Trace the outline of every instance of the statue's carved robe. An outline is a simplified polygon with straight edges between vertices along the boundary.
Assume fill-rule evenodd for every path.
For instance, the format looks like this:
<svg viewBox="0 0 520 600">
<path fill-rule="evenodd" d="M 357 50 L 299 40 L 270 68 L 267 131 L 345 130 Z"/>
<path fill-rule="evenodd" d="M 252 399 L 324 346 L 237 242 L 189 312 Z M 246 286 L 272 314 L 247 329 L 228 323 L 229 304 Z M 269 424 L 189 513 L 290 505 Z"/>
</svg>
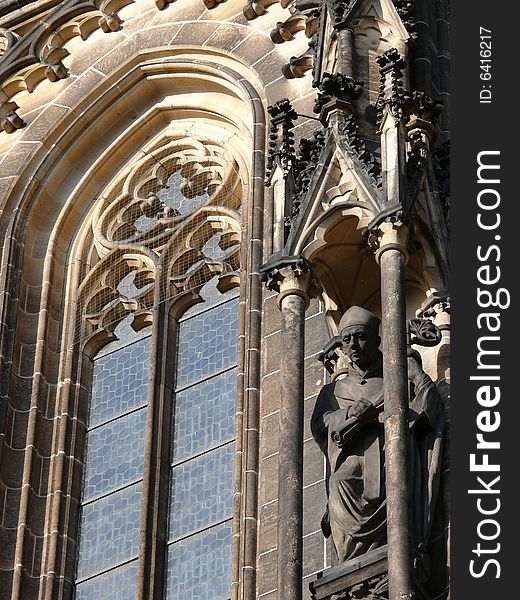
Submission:
<svg viewBox="0 0 520 600">
<path fill-rule="evenodd" d="M 382 412 L 377 419 L 363 423 L 348 414 L 349 408 L 362 398 L 368 400 L 382 411 L 383 398 L 382 357 L 363 375 L 352 369 L 346 377 L 323 387 L 318 397 L 311 423 L 313 435 L 328 460 L 327 492 L 328 496 L 328 513 L 321 522 L 325 535 L 331 534 L 340 562 L 354 557 L 386 543 L 386 502 L 384 464 L 384 429 Z M 411 450 L 411 480 L 413 488 L 414 534 L 416 545 L 427 541 L 439 482 L 441 441 L 444 420 L 442 403 L 435 385 L 425 374 L 420 383 L 415 386 L 410 404 Z M 341 448 L 334 441 L 341 431 L 343 440 Z"/>
</svg>

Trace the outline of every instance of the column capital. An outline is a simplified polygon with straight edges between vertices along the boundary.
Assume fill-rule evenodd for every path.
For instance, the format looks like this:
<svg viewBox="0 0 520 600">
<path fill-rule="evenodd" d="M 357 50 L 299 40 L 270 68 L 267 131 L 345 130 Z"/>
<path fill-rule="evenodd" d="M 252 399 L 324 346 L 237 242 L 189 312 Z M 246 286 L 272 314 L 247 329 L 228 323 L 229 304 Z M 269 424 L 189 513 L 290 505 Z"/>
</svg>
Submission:
<svg viewBox="0 0 520 600">
<path fill-rule="evenodd" d="M 302 256 L 286 256 L 266 263 L 260 270 L 261 280 L 269 290 L 277 292 L 278 296 L 277 301 L 279 308 L 284 297 L 290 295 L 297 295 L 303 298 L 307 309 L 310 299 L 316 297 L 321 290 L 319 283 L 314 274 L 314 269 L 312 263 Z"/>
<path fill-rule="evenodd" d="M 367 239 L 368 244 L 375 252 L 375 257 L 378 264 L 380 264 L 381 255 L 388 250 L 392 249 L 397 250 L 403 254 L 405 261 L 405 265 L 408 260 L 409 254 L 407 249 L 410 236 L 410 226 L 406 219 L 398 217 L 400 215 L 394 215 L 379 223 L 370 224 L 364 234 Z"/>
</svg>

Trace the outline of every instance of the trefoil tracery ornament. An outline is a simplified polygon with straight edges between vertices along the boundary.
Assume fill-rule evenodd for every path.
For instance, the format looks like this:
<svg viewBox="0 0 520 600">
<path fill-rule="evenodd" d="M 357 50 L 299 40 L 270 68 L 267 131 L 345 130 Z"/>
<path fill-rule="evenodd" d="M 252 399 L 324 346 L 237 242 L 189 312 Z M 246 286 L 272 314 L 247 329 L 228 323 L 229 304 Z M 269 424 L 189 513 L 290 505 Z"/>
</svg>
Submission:
<svg viewBox="0 0 520 600">
<path fill-rule="evenodd" d="M 96 264 L 86 273 L 78 294 L 80 310 L 87 323 L 80 335 L 90 335 L 97 330 L 112 331 L 115 325 L 128 314 L 150 314 L 155 304 L 185 293 L 196 293 L 214 277 L 218 278 L 220 291 L 225 291 L 237 283 L 240 262 L 241 206 L 241 185 L 237 165 L 220 142 L 202 138 L 180 136 L 163 142 L 136 161 L 98 200 L 92 216 L 93 252 Z"/>
</svg>

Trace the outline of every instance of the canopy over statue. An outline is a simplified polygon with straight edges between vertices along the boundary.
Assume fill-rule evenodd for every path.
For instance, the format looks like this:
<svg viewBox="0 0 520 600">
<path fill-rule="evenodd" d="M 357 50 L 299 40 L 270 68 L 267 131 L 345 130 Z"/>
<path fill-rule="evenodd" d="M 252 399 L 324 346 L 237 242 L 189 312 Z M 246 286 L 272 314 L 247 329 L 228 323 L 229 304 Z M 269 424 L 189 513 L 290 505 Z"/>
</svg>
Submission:
<svg viewBox="0 0 520 600">
<path fill-rule="evenodd" d="M 383 368 L 378 331 L 380 322 L 376 315 L 358 306 L 352 306 L 343 316 L 340 323 L 343 350 L 349 361 L 347 372 L 335 381 L 323 387 L 318 397 L 312 418 L 311 427 L 314 437 L 328 460 L 327 479 L 328 507 L 322 521 L 322 528 L 326 538 L 331 535 L 340 562 L 359 556 L 386 543 L 386 496 L 385 485 Z M 410 383 L 410 412 L 411 478 L 414 546 L 420 554 L 428 539 L 437 495 L 440 470 L 440 455 L 444 416 L 443 405 L 434 383 L 423 371 L 419 354 L 410 350 L 408 362 L 408 376 Z"/>
</svg>

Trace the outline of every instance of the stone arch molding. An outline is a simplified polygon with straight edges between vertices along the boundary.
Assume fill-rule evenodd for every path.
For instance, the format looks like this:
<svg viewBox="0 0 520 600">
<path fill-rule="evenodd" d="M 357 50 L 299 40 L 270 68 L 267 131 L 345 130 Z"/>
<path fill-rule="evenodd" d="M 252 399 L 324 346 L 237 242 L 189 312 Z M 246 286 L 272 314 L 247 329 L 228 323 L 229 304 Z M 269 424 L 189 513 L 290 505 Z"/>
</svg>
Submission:
<svg viewBox="0 0 520 600">
<path fill-rule="evenodd" d="M 260 313 L 260 280 L 263 192 L 264 101 L 251 83 L 259 80 L 246 65 L 217 50 L 163 47 L 126 54 L 122 48 L 107 75 L 87 71 L 62 94 L 63 104 L 46 107 L 53 119 L 43 127 L 36 117 L 6 155 L 2 180 L 4 208 L 0 222 L 4 236 L 2 282 L 11 293 L 4 296 L 1 312 L 0 359 L 10 375 L 0 383 L 2 395 L 9 396 L 20 374 L 33 374 L 22 400 L 31 408 L 29 423 L 17 425 L 17 437 L 35 450 L 12 476 L 20 479 L 20 502 L 9 507 L 11 521 L 18 525 L 11 532 L 4 564 L 17 565 L 0 573 L 15 598 L 23 598 L 28 589 L 46 600 L 69 597 L 76 535 L 74 516 L 77 507 L 81 460 L 81 437 L 76 439 L 78 413 L 88 403 L 78 375 L 85 354 L 90 356 L 110 339 L 116 322 L 131 312 L 137 329 L 151 322 L 150 315 L 170 293 L 186 298 L 185 307 L 198 300 L 195 296 L 206 281 L 218 275 L 221 292 L 241 283 L 241 319 L 246 348 L 259 349 L 259 327 L 248 326 Z M 246 521 L 256 517 L 248 511 L 252 503 L 245 497 L 255 491 L 241 489 L 241 459 L 254 465 L 256 444 L 248 440 L 260 427 L 238 432 L 236 481 L 237 519 Z M 244 381 L 237 412 L 247 415 L 259 386 L 256 366 L 239 381 Z M 186 201 L 197 202 L 179 215 L 161 199 L 161 190 L 174 183 Z M 254 558 L 248 562 L 241 549 L 248 534 L 235 539 L 233 586 L 238 587 L 242 570 L 255 569 Z M 16 403 L 7 405 L 7 422 L 15 422 Z M 41 480 L 40 457 L 49 465 L 48 478 Z M 34 516 L 46 511 L 50 516 L 41 532 L 42 521 Z M 52 428 L 53 436 L 39 436 L 43 427 Z M 36 539 L 39 557 L 35 562 L 32 541 Z M 19 325 L 17 333 L 12 333 L 13 313 Z M 250 243 L 238 246 L 241 232 Z M 68 556 L 66 565 L 60 563 L 60 555 Z M 121 289 L 124 283 L 130 286 L 131 294 Z M 206 243 L 217 239 L 210 252 Z M 77 332 L 84 343 L 80 353 Z M 81 312 L 89 312 L 79 325 Z"/>
<path fill-rule="evenodd" d="M 96 56 L 100 46 L 117 45 L 133 39 L 143 48 L 166 46 L 173 44 L 206 45 L 212 24 L 216 30 L 220 24 L 226 31 L 223 41 L 230 51 L 251 33 L 256 35 L 259 55 L 255 56 L 256 48 L 248 49 L 252 64 L 265 56 L 267 39 L 269 46 L 273 44 L 267 33 L 245 26 L 257 13 L 250 14 L 246 0 L 237 0 L 222 7 L 224 0 L 120 0 L 69 0 L 57 4 L 37 25 L 21 36 L 14 31 L 0 28 L 0 129 L 7 134 L 15 133 L 30 123 L 28 116 L 36 102 L 28 97 L 38 88 L 40 94 L 51 96 L 58 93 L 48 90 L 49 81 L 56 85 L 57 90 L 66 88 L 70 80 L 74 80 L 78 73 L 74 66 L 74 59 L 87 53 Z M 291 51 L 285 50 L 280 54 L 279 74 L 291 55 Z M 208 10 L 218 9 L 215 15 L 207 16 Z M 109 42 L 102 37 L 108 33 Z"/>
</svg>

